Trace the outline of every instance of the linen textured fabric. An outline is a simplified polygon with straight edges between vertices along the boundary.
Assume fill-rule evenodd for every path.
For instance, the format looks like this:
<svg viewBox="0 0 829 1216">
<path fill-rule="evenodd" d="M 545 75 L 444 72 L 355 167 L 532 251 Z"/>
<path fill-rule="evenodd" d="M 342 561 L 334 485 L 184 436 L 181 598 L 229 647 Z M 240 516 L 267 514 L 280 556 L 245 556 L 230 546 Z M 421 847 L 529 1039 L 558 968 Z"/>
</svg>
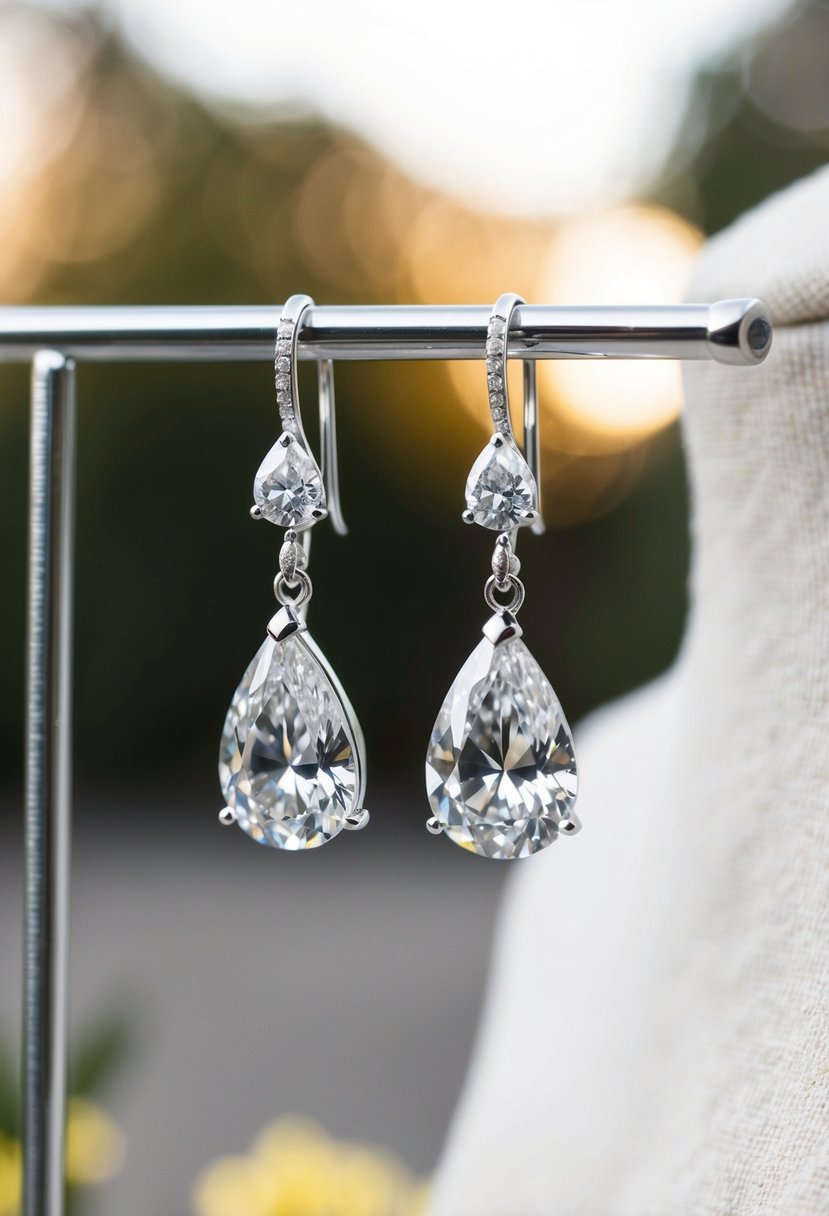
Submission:
<svg viewBox="0 0 829 1216">
<path fill-rule="evenodd" d="M 757 295 L 769 305 L 776 327 L 773 350 L 759 369 L 687 364 L 683 427 L 692 491 L 692 604 L 686 636 L 676 665 L 660 681 L 595 714 L 577 734 L 583 834 L 515 867 L 500 918 L 489 990 L 470 1072 L 439 1171 L 430 1216 L 821 1216 L 829 1209 L 829 449 L 829 172 L 824 170 L 771 199 L 706 245 L 688 298 L 704 300 Z"/>
</svg>

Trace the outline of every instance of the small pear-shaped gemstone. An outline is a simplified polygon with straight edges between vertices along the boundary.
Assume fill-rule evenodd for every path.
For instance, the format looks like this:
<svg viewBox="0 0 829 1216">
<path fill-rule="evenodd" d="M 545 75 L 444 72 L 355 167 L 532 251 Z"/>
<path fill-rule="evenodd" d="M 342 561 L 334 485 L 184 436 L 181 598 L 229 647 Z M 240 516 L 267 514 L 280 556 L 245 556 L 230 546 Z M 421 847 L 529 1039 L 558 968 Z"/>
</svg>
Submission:
<svg viewBox="0 0 829 1216">
<path fill-rule="evenodd" d="M 486 528 L 504 532 L 529 521 L 523 518 L 524 513 L 537 510 L 537 492 L 534 477 L 524 457 L 510 436 L 498 434 L 484 448 L 473 465 L 466 483 L 466 504 L 474 522 Z"/>
<path fill-rule="evenodd" d="M 451 686 L 433 729 L 426 764 L 427 791 L 432 812 L 449 837 L 463 847 L 490 858 L 507 859 L 529 856 L 555 841 L 561 824 L 567 820 L 576 800 L 577 776 L 572 737 L 555 692 L 526 645 L 517 636 L 494 645 L 486 637 L 472 653 Z"/>
<path fill-rule="evenodd" d="M 257 842 L 292 851 L 320 846 L 339 832 L 361 796 L 361 761 L 355 738 L 360 732 L 318 653 L 304 632 L 295 632 L 280 642 L 268 637 L 250 664 L 233 698 L 225 722 L 220 748 L 219 777 L 226 804 L 235 811 L 238 824 Z"/>
<path fill-rule="evenodd" d="M 285 431 L 264 458 L 255 476 L 253 490 L 254 500 L 264 518 L 280 526 L 297 528 L 308 524 L 315 518 L 314 511 L 325 509 L 325 495 L 321 473 L 315 462 L 294 435 Z"/>
</svg>

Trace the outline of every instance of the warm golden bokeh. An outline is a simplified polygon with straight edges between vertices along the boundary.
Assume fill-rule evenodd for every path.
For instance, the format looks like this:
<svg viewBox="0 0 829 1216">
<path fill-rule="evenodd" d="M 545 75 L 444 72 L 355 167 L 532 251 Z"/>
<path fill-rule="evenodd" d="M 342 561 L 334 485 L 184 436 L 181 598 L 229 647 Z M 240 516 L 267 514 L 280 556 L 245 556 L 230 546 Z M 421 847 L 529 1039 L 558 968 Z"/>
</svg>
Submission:
<svg viewBox="0 0 829 1216">
<path fill-rule="evenodd" d="M 542 265 L 538 288 L 542 298 L 574 304 L 628 305 L 682 302 L 702 236 L 688 221 L 662 207 L 640 205 L 623 207 L 566 221 L 556 232 Z M 622 448 L 646 438 L 678 417 L 682 402 L 681 367 L 674 361 L 562 360 L 543 363 L 538 381 L 547 389 L 563 422 L 572 422 L 588 432 L 578 450 Z"/>
<path fill-rule="evenodd" d="M 149 72 L 119 70 L 107 47 L 84 35 L 85 26 L 55 23 L 30 10 L 0 20 L 0 61 L 12 63 L 4 91 L 26 120 L 19 140 L 0 151 L 0 295 L 10 302 L 35 302 L 61 270 L 70 283 L 108 283 L 106 266 L 117 259 L 120 282 L 140 274 L 149 241 L 175 239 L 175 233 L 156 234 L 159 214 L 166 214 L 189 173 L 204 173 L 197 203 L 201 220 L 223 255 L 253 274 L 268 298 L 277 282 L 312 279 L 317 299 L 350 302 L 487 303 L 513 289 L 530 301 L 561 303 L 656 303 L 680 300 L 699 235 L 688 223 L 661 207 L 630 206 L 560 222 L 487 214 L 424 186 L 352 135 L 319 127 L 251 121 L 220 132 L 194 109 L 180 109 Z M 678 414 L 680 395 L 677 364 L 565 361 L 541 363 L 539 379 L 546 521 L 565 525 L 603 514 L 625 497 L 637 480 L 644 442 Z M 401 483 L 420 484 L 418 451 L 428 457 L 439 480 L 456 477 L 460 450 L 474 459 L 469 422 L 475 420 L 482 441 L 490 428 L 483 363 L 473 362 L 339 371 L 339 377 L 360 376 L 362 398 L 381 393 L 395 425 L 366 427 L 367 440 L 400 469 Z M 516 433 L 521 434 L 520 368 L 511 377 Z M 48 88 L 34 65 L 50 64 Z"/>
</svg>

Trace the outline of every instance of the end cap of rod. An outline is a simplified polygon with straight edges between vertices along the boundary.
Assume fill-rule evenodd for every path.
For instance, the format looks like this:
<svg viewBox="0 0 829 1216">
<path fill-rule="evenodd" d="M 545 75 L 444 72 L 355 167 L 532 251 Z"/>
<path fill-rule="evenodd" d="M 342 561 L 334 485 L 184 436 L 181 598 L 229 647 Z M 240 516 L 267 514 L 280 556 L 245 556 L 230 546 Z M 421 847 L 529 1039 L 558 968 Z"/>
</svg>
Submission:
<svg viewBox="0 0 829 1216">
<path fill-rule="evenodd" d="M 763 362 L 772 347 L 773 327 L 768 308 L 760 299 L 735 299 L 718 301 L 709 306 L 708 337 L 714 359 L 721 363 L 733 365 L 757 365 Z"/>
</svg>

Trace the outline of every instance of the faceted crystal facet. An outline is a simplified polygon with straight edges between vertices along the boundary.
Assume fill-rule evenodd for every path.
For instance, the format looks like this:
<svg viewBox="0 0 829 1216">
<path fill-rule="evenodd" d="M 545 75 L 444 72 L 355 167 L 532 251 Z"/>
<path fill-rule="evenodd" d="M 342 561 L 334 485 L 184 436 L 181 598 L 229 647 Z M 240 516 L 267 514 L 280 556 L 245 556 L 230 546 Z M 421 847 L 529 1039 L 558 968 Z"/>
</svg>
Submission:
<svg viewBox="0 0 829 1216">
<path fill-rule="evenodd" d="M 314 519 L 314 509 L 325 509 L 325 496 L 320 470 L 299 441 L 289 432 L 284 432 L 266 455 L 255 476 L 253 491 L 255 504 L 260 508 L 263 517 L 282 527 L 302 527 Z"/>
<path fill-rule="evenodd" d="M 433 728 L 426 764 L 426 782 L 431 809 L 448 836 L 460 846 L 493 859 L 512 859 L 533 854 L 556 840 L 561 822 L 567 819 L 576 799 L 577 777 L 572 737 L 559 702 L 547 678 L 521 639 L 516 637 L 495 645 L 485 638 L 472 653 L 450 689 Z"/>
<path fill-rule="evenodd" d="M 475 523 L 492 530 L 505 531 L 522 524 L 522 512 L 533 511 L 537 508 L 537 492 L 532 472 L 514 441 L 508 435 L 497 435 L 482 451 L 473 465 L 466 483 L 466 503 Z"/>
<path fill-rule="evenodd" d="M 246 671 L 229 707 L 221 740 L 219 770 L 222 791 L 228 806 L 234 809 L 239 824 L 255 841 L 291 851 L 320 846 L 340 831 L 362 795 L 360 755 L 355 741 L 360 731 L 319 654 L 304 632 L 293 633 L 280 643 L 268 636 Z"/>
</svg>

